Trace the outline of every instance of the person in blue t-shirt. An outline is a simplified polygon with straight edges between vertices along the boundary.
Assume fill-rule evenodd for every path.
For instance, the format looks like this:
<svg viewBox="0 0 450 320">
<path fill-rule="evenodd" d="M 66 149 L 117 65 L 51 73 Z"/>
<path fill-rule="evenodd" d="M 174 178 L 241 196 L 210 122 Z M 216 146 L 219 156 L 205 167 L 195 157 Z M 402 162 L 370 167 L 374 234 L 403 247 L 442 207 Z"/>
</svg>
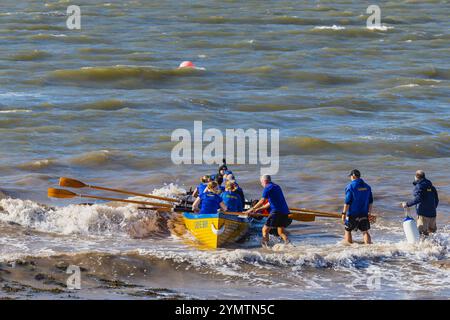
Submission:
<svg viewBox="0 0 450 320">
<path fill-rule="evenodd" d="M 228 211 L 227 207 L 220 196 L 217 194 L 219 193 L 218 188 L 218 184 L 214 181 L 210 181 L 208 185 L 204 192 L 194 201 L 193 206 L 194 212 L 199 212 L 199 214 L 216 214 L 220 208 L 224 211 Z"/>
<path fill-rule="evenodd" d="M 230 172 L 229 174 L 224 176 L 224 179 L 226 182 L 231 181 L 236 185 L 236 191 L 239 195 L 241 198 L 242 203 L 242 207 L 245 207 L 245 196 L 243 190 L 236 181 L 235 177 L 234 176 L 231 172 L 232 171 L 227 171 Z"/>
<path fill-rule="evenodd" d="M 204 191 L 207 187 L 207 185 L 211 180 L 210 176 L 206 175 L 201 178 L 201 183 L 197 186 L 192 195 L 192 196 L 196 198 L 197 197 L 204 192 Z"/>
<path fill-rule="evenodd" d="M 230 180 L 226 181 L 225 191 L 220 195 L 229 211 L 236 212 L 242 212 L 243 210 L 242 200 L 241 197 L 237 191 L 237 184 L 234 182 Z"/>
<path fill-rule="evenodd" d="M 290 243 L 284 229 L 293 221 L 289 217 L 290 212 L 282 191 L 281 187 L 271 181 L 270 175 L 263 175 L 260 180 L 261 184 L 264 188 L 262 198 L 251 208 L 245 212 L 250 215 L 257 211 L 270 208 L 270 214 L 262 230 L 262 234 L 263 238 L 262 243 L 263 246 L 267 245 L 269 238 L 269 233 L 271 229 L 276 228 L 279 236 L 283 239 L 285 243 Z"/>
<path fill-rule="evenodd" d="M 363 232 L 364 242 L 366 244 L 372 243 L 370 235 L 368 231 L 370 228 L 369 215 L 372 209 L 373 197 L 371 187 L 362 180 L 360 170 L 355 169 L 350 172 L 349 176 L 352 182 L 345 187 L 345 204 L 342 213 L 342 219 L 345 225 L 345 233 L 344 238 L 347 243 L 353 243 L 351 232 L 359 230 Z"/>
</svg>

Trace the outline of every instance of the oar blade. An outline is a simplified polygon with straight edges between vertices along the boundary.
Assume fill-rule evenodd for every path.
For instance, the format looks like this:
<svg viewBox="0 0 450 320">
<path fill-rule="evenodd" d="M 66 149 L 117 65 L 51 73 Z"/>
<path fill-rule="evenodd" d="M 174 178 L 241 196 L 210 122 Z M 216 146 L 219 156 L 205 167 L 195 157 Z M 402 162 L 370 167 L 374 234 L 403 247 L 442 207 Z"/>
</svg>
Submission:
<svg viewBox="0 0 450 320">
<path fill-rule="evenodd" d="M 59 198 L 72 198 L 77 196 L 77 194 L 67 190 L 51 188 L 48 188 L 48 197 Z"/>
<path fill-rule="evenodd" d="M 63 187 L 76 188 L 83 188 L 87 186 L 87 185 L 80 181 L 73 179 L 65 177 L 61 177 L 59 181 L 59 186 Z"/>
<path fill-rule="evenodd" d="M 311 222 L 315 221 L 315 215 L 311 214 L 299 213 L 291 213 L 290 215 L 289 213 L 289 218 L 295 220 L 305 222 Z"/>
</svg>

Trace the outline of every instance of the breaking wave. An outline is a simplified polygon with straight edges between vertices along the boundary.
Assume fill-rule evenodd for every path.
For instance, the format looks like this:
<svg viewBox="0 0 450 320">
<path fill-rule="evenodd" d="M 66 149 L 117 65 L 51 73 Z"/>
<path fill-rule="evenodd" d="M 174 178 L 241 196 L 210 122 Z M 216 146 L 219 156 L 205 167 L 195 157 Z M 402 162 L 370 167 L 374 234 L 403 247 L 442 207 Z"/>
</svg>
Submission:
<svg viewBox="0 0 450 320">
<path fill-rule="evenodd" d="M 152 67 L 138 66 L 130 66 L 118 65 L 109 67 L 84 67 L 80 69 L 68 70 L 58 70 L 51 72 L 48 78 L 50 80 L 57 80 L 64 83 L 74 84 L 82 86 L 91 85 L 98 83 L 110 83 L 119 87 L 134 88 L 141 88 L 156 85 L 160 86 L 168 81 L 189 76 L 197 76 L 202 74 L 203 70 L 199 68 L 179 69 L 160 69 Z"/>
<path fill-rule="evenodd" d="M 279 246 L 274 248 L 272 252 L 264 252 L 246 249 L 211 251 L 197 251 L 198 256 L 193 256 L 192 252 L 168 251 L 164 252 L 147 249 L 138 250 L 142 254 L 153 255 L 162 259 L 169 259 L 179 262 L 188 262 L 193 265 L 198 267 L 206 265 L 210 267 L 231 267 L 240 265 L 242 263 L 270 268 L 277 267 L 306 267 L 323 268 L 346 267 L 358 267 L 361 260 L 371 260 L 384 259 L 399 256 L 413 256 L 420 259 L 427 257 L 436 260 L 445 258 L 448 251 L 448 244 L 446 240 L 442 239 L 435 240 L 432 239 L 423 241 L 416 245 L 410 245 L 405 242 L 395 243 L 382 243 L 366 246 L 357 244 L 349 246 L 336 244 L 319 246 L 305 245 L 299 245 L 299 247 L 289 247 Z"/>
<path fill-rule="evenodd" d="M 142 238 L 169 234 L 167 223 L 170 217 L 150 210 L 138 210 L 138 205 L 97 204 L 85 205 L 72 204 L 64 207 L 53 207 L 28 200 L 6 198 L 0 200 L 0 221 L 18 224 L 23 227 L 29 228 L 44 232 L 56 233 L 66 235 L 72 234 L 91 235 L 112 235 L 118 233 L 126 234 L 134 238 Z M 152 194 L 160 196 L 171 196 L 185 194 L 185 190 L 171 184 L 162 188 L 154 190 Z M 129 199 L 148 201 L 147 198 L 134 197 Z M 159 200 L 151 200 L 157 202 Z"/>
</svg>

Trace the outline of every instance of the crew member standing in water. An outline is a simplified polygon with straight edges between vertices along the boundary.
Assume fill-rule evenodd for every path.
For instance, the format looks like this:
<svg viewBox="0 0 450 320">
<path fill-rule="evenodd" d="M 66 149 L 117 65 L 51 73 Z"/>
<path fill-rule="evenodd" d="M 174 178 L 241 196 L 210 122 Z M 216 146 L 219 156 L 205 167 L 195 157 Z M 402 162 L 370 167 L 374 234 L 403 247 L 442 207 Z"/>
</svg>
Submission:
<svg viewBox="0 0 450 320">
<path fill-rule="evenodd" d="M 284 229 L 293 221 L 288 216 L 290 212 L 282 191 L 281 187 L 271 181 L 271 175 L 263 175 L 260 180 L 261 184 L 264 188 L 262 198 L 251 208 L 245 212 L 245 213 L 250 215 L 256 211 L 270 208 L 270 214 L 265 224 L 262 229 L 262 237 L 263 235 L 262 245 L 265 246 L 268 244 L 270 229 L 276 228 L 279 236 L 283 239 L 286 244 L 290 242 L 289 241 Z"/>
<path fill-rule="evenodd" d="M 406 208 L 416 206 L 416 210 L 418 217 L 417 222 L 417 226 L 420 233 L 425 235 L 436 232 L 437 229 L 436 224 L 436 209 L 439 203 L 439 200 L 437 191 L 430 180 L 426 179 L 424 170 L 417 170 L 415 176 L 415 180 L 413 183 L 414 187 L 414 199 L 408 202 L 403 202 L 401 207 Z"/>
<path fill-rule="evenodd" d="M 353 243 L 351 232 L 359 230 L 363 232 L 364 242 L 366 244 L 371 244 L 371 237 L 368 231 L 370 228 L 369 215 L 372 209 L 373 197 L 371 187 L 362 180 L 360 170 L 353 169 L 349 175 L 352 182 L 348 184 L 345 190 L 345 204 L 342 213 L 342 219 L 345 225 L 345 233 L 344 238 L 347 243 Z"/>
</svg>

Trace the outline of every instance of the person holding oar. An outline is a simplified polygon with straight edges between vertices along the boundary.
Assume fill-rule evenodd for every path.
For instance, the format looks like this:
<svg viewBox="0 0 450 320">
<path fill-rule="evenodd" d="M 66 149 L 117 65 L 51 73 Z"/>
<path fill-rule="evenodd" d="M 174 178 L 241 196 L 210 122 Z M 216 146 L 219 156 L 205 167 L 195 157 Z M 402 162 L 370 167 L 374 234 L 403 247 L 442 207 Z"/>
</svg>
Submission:
<svg viewBox="0 0 450 320">
<path fill-rule="evenodd" d="M 368 231 L 370 228 L 369 215 L 372 209 L 373 197 L 371 187 L 362 180 L 360 170 L 355 169 L 350 172 L 349 176 L 352 182 L 345 187 L 345 204 L 342 213 L 342 220 L 345 225 L 345 231 L 344 240 L 348 243 L 353 243 L 352 236 L 352 231 L 360 230 L 363 234 L 365 244 L 371 244 L 371 237 Z"/>
<path fill-rule="evenodd" d="M 201 183 L 197 186 L 192 195 L 195 198 L 202 194 L 207 187 L 208 183 L 211 181 L 211 177 L 208 175 L 204 175 L 201 179 Z"/>
<path fill-rule="evenodd" d="M 216 214 L 221 208 L 225 213 L 228 209 L 220 195 L 217 182 L 211 180 L 208 185 L 204 192 L 195 200 L 193 204 L 193 208 L 194 212 L 199 212 L 199 214 Z"/>
<path fill-rule="evenodd" d="M 436 232 L 437 229 L 436 224 L 436 212 L 439 202 L 438 192 L 430 180 L 426 179 L 424 170 L 417 170 L 415 176 L 415 180 L 413 183 L 414 187 L 414 199 L 410 201 L 401 203 L 402 207 L 405 208 L 416 206 L 416 211 L 418 216 L 417 225 L 420 234 L 427 235 Z"/>
<path fill-rule="evenodd" d="M 290 225 L 292 221 L 289 217 L 290 212 L 283 193 L 281 187 L 271 181 L 271 175 L 263 175 L 260 179 L 261 184 L 264 188 L 261 199 L 251 208 L 244 213 L 250 215 L 258 211 L 270 208 L 270 214 L 265 224 L 262 229 L 262 237 L 263 235 L 262 245 L 267 246 L 269 238 L 269 233 L 271 229 L 276 228 L 279 236 L 283 239 L 286 244 L 290 242 L 285 232 L 285 228 Z"/>
</svg>

